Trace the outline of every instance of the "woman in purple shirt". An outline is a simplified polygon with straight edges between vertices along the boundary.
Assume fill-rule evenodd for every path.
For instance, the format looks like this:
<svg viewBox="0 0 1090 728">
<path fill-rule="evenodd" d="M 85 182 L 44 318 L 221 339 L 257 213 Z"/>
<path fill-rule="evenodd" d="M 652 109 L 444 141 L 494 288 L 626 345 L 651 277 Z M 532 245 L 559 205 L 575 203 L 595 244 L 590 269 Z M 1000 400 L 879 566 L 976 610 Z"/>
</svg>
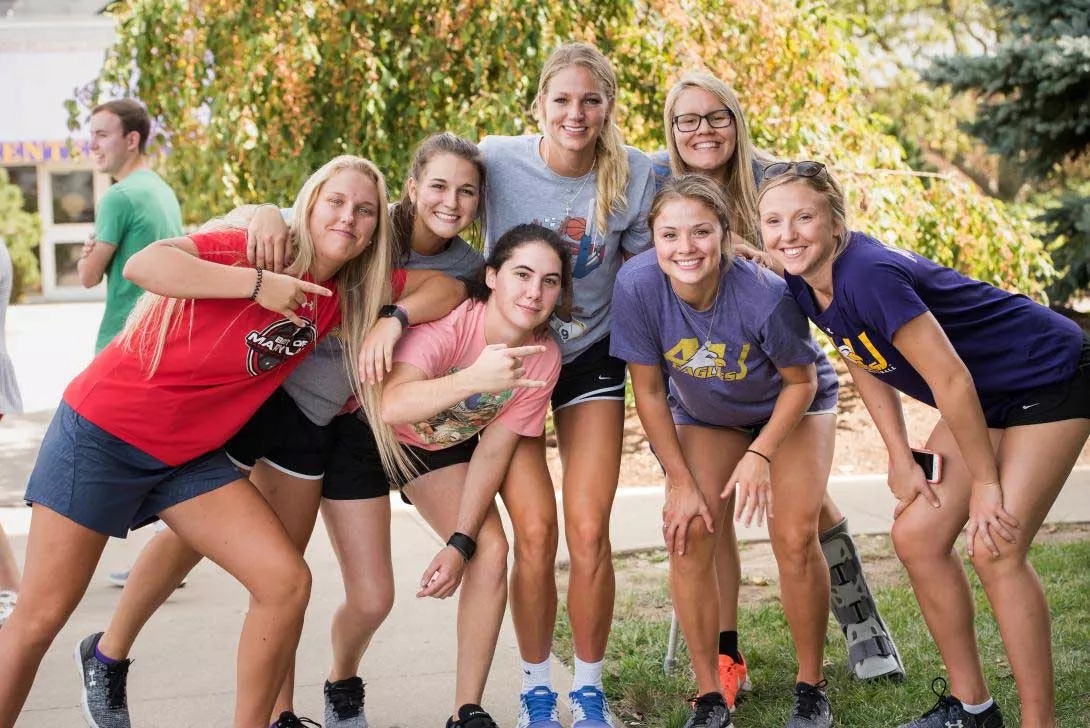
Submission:
<svg viewBox="0 0 1090 728">
<path fill-rule="evenodd" d="M 690 651 L 700 696 L 687 726 L 718 728 L 731 723 L 717 664 L 719 600 L 715 558 L 717 534 L 733 498 L 736 519 L 761 523 L 765 514 L 780 574 L 781 595 L 799 662 L 790 728 L 829 726 L 830 706 L 823 689 L 822 663 L 829 604 L 830 577 L 818 540 L 818 517 L 832 461 L 836 418 L 837 384 L 834 371 L 810 335 L 807 322 L 778 276 L 749 261 L 722 255 L 723 245 L 729 246 L 729 205 L 719 184 L 702 175 L 684 175 L 668 181 L 655 197 L 649 217 L 655 249 L 636 256 L 620 270 L 613 296 L 611 354 L 628 362 L 638 414 L 666 475 L 667 493 L 662 526 L 671 558 L 670 593 Z"/>
<path fill-rule="evenodd" d="M 1049 727 L 1055 724 L 1049 612 L 1043 589 L 1027 557 L 1028 548 L 1090 434 L 1090 341 L 1073 322 L 1027 299 L 964 276 L 910 252 L 890 247 L 847 227 L 843 191 L 820 162 L 771 164 L 758 197 L 763 241 L 784 266 L 788 285 L 803 311 L 829 335 L 845 360 L 890 454 L 889 486 L 898 501 L 891 535 L 949 675 L 951 695 L 942 694 L 934 709 L 906 726 L 913 728 L 1000 728 L 1004 721 L 985 684 L 973 626 L 973 605 L 967 577 L 953 545 L 964 527 L 967 550 L 997 619 L 1020 696 L 1023 727 Z M 945 460 L 941 485 L 933 489 L 912 456 L 897 392 L 902 392 L 937 408 L 942 416 L 925 445 Z"/>
</svg>

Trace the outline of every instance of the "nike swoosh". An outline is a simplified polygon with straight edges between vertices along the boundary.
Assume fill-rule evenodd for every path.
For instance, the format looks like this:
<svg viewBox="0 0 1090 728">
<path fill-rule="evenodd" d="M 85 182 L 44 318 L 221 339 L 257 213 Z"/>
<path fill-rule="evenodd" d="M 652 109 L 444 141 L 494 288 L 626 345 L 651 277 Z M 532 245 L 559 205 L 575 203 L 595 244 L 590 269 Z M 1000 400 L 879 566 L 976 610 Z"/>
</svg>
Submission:
<svg viewBox="0 0 1090 728">
<path fill-rule="evenodd" d="M 1024 405 L 1022 407 L 1023 411 L 1039 405 L 1041 403 L 1032 403 L 1034 404 Z"/>
<path fill-rule="evenodd" d="M 613 379 L 612 377 L 605 375 L 599 375 L 598 378 L 601 381 L 609 381 Z"/>
</svg>

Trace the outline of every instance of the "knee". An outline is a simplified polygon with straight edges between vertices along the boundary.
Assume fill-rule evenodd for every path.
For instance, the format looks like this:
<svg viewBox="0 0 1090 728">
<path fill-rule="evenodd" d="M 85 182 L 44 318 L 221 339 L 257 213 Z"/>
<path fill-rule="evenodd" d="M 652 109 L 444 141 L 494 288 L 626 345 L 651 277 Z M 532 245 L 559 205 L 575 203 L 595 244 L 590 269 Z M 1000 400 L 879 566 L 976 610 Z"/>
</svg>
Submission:
<svg viewBox="0 0 1090 728">
<path fill-rule="evenodd" d="M 796 571 L 803 571 L 810 567 L 818 560 L 822 560 L 816 528 L 812 524 L 808 527 L 802 527 L 777 531 L 772 538 L 772 546 L 774 555 L 781 570 L 787 568 Z"/>
<path fill-rule="evenodd" d="M 672 553 L 670 558 L 671 569 L 680 576 L 698 576 L 702 578 L 709 575 L 716 565 L 716 552 L 717 534 L 708 531 L 703 521 L 696 519 L 690 524 L 686 537 L 683 555 Z"/>
<path fill-rule="evenodd" d="M 1026 551 L 1017 546 L 1001 541 L 996 538 L 997 543 L 1000 553 L 998 557 L 992 555 L 978 538 L 974 551 L 970 559 L 973 568 L 985 586 L 1014 572 L 1025 568 L 1028 564 Z"/>
<path fill-rule="evenodd" d="M 585 564 L 597 563 L 609 557 L 610 550 L 608 518 L 604 520 L 590 517 L 584 516 L 574 518 L 566 523 L 566 536 L 569 554 L 573 563 L 581 562 Z"/>
<path fill-rule="evenodd" d="M 515 559 L 520 568 L 525 568 L 553 571 L 558 544 L 558 529 L 555 521 L 542 519 L 534 523 L 522 525 L 516 530 L 514 545 Z"/>
<path fill-rule="evenodd" d="M 927 529 L 902 517 L 893 524 L 891 531 L 891 539 L 896 553 L 900 561 L 908 568 L 918 564 L 927 565 L 935 559 L 949 553 L 949 545 L 943 546 L 936 540 L 934 532 L 928 533 Z"/>
<path fill-rule="evenodd" d="M 46 652 L 68 620 L 71 612 L 57 606 L 49 605 L 31 607 L 29 600 L 17 605 L 4 628 L 21 634 L 23 641 L 39 652 Z"/>
<path fill-rule="evenodd" d="M 506 584 L 507 564 L 509 549 L 508 543 L 503 533 L 480 534 L 475 554 L 469 566 L 478 577 Z"/>
<path fill-rule="evenodd" d="M 354 621 L 372 625 L 377 625 L 382 623 L 392 610 L 394 602 L 395 592 L 394 586 L 391 580 L 383 578 L 382 580 L 372 580 L 346 591 L 346 608 L 353 616 Z"/>
<path fill-rule="evenodd" d="M 271 605 L 279 605 L 285 609 L 302 613 L 305 609 L 310 597 L 312 582 L 311 571 L 302 557 L 291 559 L 264 574 L 260 582 L 251 589 L 251 595 L 256 602 Z"/>
</svg>

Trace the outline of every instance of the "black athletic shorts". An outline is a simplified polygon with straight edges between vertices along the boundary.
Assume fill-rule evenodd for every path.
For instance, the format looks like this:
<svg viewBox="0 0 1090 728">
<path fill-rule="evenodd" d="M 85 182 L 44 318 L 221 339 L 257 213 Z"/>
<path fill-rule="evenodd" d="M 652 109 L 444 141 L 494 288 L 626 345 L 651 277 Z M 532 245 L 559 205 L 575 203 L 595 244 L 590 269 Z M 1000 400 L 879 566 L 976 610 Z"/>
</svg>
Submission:
<svg viewBox="0 0 1090 728">
<path fill-rule="evenodd" d="M 282 388 L 278 388 L 242 428 L 225 446 L 225 451 L 232 462 L 242 470 L 251 471 L 258 459 L 291 476 L 308 480 L 317 480 L 323 477 L 328 449 L 328 429 L 315 424 L 305 416 L 291 397 Z"/>
<path fill-rule="evenodd" d="M 1013 399 L 1006 409 L 1001 423 L 988 423 L 990 427 L 1003 428 L 1046 423 L 1078 418 L 1090 418 L 1090 336 L 1084 335 L 1080 358 L 1075 374 L 1066 381 L 1031 390 Z"/>
<path fill-rule="evenodd" d="M 383 468 L 376 441 L 370 426 L 362 416 L 362 409 L 357 412 L 339 415 L 333 419 L 329 426 L 330 435 L 329 454 L 326 462 L 322 493 L 323 498 L 337 500 L 361 500 L 388 496 L 390 488 L 389 480 Z"/>
<path fill-rule="evenodd" d="M 572 361 L 562 365 L 557 383 L 551 396 L 551 403 L 554 413 L 565 407 L 595 400 L 615 400 L 624 401 L 625 391 L 626 362 L 609 354 L 610 336 L 606 337 L 594 344 Z"/>
<path fill-rule="evenodd" d="M 362 415 L 362 409 L 354 413 L 338 415 L 331 424 L 330 444 L 322 495 L 331 500 L 361 500 L 388 496 L 392 481 L 384 471 L 373 431 Z M 406 447 L 419 476 L 451 465 L 469 462 L 479 440 L 477 435 L 465 441 L 441 450 L 427 450 L 415 447 Z"/>
</svg>

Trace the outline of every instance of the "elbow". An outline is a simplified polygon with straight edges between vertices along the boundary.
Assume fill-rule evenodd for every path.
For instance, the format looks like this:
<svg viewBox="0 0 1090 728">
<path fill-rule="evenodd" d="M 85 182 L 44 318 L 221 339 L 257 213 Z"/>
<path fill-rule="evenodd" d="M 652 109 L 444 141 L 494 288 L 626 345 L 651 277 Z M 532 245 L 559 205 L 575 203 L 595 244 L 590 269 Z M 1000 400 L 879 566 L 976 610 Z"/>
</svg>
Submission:
<svg viewBox="0 0 1090 728">
<path fill-rule="evenodd" d="M 394 426 L 410 424 L 399 407 L 395 397 L 388 396 L 385 392 L 380 403 L 380 416 L 384 423 L 388 425 Z"/>
<path fill-rule="evenodd" d="M 78 271 L 78 276 L 80 284 L 85 288 L 88 289 L 95 287 L 101 280 L 101 276 L 96 277 L 92 277 L 92 274 L 81 267 Z"/>
<path fill-rule="evenodd" d="M 127 260 L 122 271 L 122 275 L 126 280 L 146 289 L 148 281 L 146 267 L 143 263 L 142 251 L 137 253 Z"/>
</svg>

